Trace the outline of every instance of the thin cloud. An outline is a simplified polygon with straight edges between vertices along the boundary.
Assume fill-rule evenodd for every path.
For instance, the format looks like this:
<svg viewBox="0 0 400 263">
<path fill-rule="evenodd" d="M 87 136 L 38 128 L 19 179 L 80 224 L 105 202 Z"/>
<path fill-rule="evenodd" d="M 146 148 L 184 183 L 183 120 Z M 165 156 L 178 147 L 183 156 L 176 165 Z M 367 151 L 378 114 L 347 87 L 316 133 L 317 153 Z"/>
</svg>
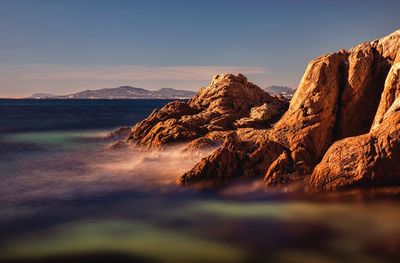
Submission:
<svg viewBox="0 0 400 263">
<path fill-rule="evenodd" d="M 28 64 L 30 65 L 20 65 L 16 66 L 0 65 L 1 70 L 0 79 L 40 80 L 58 80 L 63 81 L 67 80 L 82 81 L 88 81 L 92 80 L 101 81 L 137 81 L 160 80 L 209 80 L 213 75 L 221 73 L 241 73 L 247 75 L 251 75 L 264 74 L 268 72 L 266 68 L 262 67 L 226 66 L 151 66 L 129 65 L 105 66 L 94 65 L 90 66 L 72 65 Z"/>
</svg>

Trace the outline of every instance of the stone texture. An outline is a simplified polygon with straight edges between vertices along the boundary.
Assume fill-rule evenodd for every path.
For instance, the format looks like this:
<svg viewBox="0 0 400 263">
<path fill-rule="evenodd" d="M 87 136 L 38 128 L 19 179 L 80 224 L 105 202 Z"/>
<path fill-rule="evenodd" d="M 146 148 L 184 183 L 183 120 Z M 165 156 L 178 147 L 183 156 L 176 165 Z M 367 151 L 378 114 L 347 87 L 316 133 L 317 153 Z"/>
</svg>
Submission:
<svg viewBox="0 0 400 263">
<path fill-rule="evenodd" d="M 239 119 L 234 122 L 234 126 L 237 128 L 265 128 L 270 127 L 270 125 L 278 120 L 282 115 L 287 108 L 289 103 L 285 98 L 279 96 L 278 99 L 270 103 L 265 103 L 260 106 L 258 106 L 251 108 L 249 116 Z"/>
<path fill-rule="evenodd" d="M 299 181 L 308 183 L 312 186 L 324 189 L 337 189 L 346 187 L 383 185 L 399 183 L 400 159 L 400 97 L 399 65 L 400 57 L 400 30 L 388 36 L 371 42 L 360 44 L 349 50 L 341 50 L 335 53 L 324 55 L 310 62 L 289 106 L 284 99 L 271 96 L 250 82 L 242 75 L 223 74 L 215 76 L 208 87 L 201 89 L 198 94 L 188 102 L 174 102 L 155 112 L 142 122 L 135 126 L 127 142 L 144 147 L 155 148 L 178 143 L 189 143 L 184 151 L 197 151 L 203 149 L 216 149 L 180 178 L 179 183 L 186 184 L 205 182 L 218 183 L 240 178 L 263 178 L 266 185 L 276 185 Z"/>
<path fill-rule="evenodd" d="M 318 164 L 314 170 L 310 181 L 312 185 L 319 188 L 331 190 L 350 187 L 361 186 L 371 186 L 396 184 L 400 183 L 400 98 L 398 98 L 389 109 L 385 115 L 381 123 L 368 133 L 359 136 L 351 137 L 338 141 L 329 148 L 322 161 Z"/>
<path fill-rule="evenodd" d="M 207 157 L 202 159 L 191 171 L 185 173 L 179 180 L 179 184 L 191 184 L 206 181 L 214 183 L 218 183 L 238 178 L 242 176 L 243 167 L 242 166 L 247 158 L 247 147 L 246 142 L 240 141 L 236 133 L 230 133 L 226 138 L 223 146 L 215 151 Z"/>
<path fill-rule="evenodd" d="M 400 77 L 400 57 L 398 57 L 392 66 L 387 76 L 384 88 L 374 122 L 369 133 L 358 136 L 340 140 L 333 144 L 326 153 L 322 161 L 318 164 L 314 170 L 311 178 L 311 182 L 314 186 L 325 189 L 337 189 L 345 187 L 380 185 L 388 185 L 400 182 Z"/>
<path fill-rule="evenodd" d="M 113 131 L 107 135 L 105 139 L 107 140 L 114 141 L 124 140 L 130 136 L 131 132 L 131 127 L 121 127 L 114 131 Z"/>
<path fill-rule="evenodd" d="M 261 113 L 262 107 L 268 107 L 270 116 L 268 121 L 263 120 L 263 124 L 267 126 L 271 124 L 273 120 L 279 119 L 288 106 L 288 102 L 284 99 L 271 96 L 260 88 L 248 81 L 243 75 L 221 74 L 214 77 L 209 86 L 200 90 L 198 94 L 187 102 L 178 101 L 170 103 L 161 109 L 154 112 L 147 118 L 133 127 L 132 132 L 128 140 L 129 143 L 148 148 L 160 148 L 164 146 L 179 143 L 186 143 L 198 138 L 204 137 L 209 133 L 216 131 L 225 131 L 237 129 L 233 123 L 237 120 L 250 115 L 253 108 L 253 115 L 257 118 L 263 117 Z M 198 141 L 191 146 L 196 147 L 200 145 Z"/>
<path fill-rule="evenodd" d="M 206 137 L 201 137 L 194 140 L 185 146 L 185 148 L 181 151 L 186 152 L 201 154 L 204 153 L 216 148 L 221 145 L 220 141 L 211 139 Z"/>
<path fill-rule="evenodd" d="M 250 143 L 243 144 L 243 139 L 239 133 L 236 140 L 226 144 L 203 160 L 184 176 L 184 182 L 223 178 L 254 177 L 263 177 L 266 185 L 275 185 L 304 180 L 314 186 L 326 189 L 333 189 L 360 184 L 365 185 L 386 184 L 397 180 L 400 168 L 398 144 L 398 115 L 395 100 L 399 94 L 398 56 L 400 37 L 399 31 L 389 36 L 369 43 L 360 44 L 348 51 L 344 50 L 328 55 L 322 56 L 310 62 L 299 86 L 290 103 L 289 109 L 270 130 L 264 131 L 267 135 L 257 141 L 253 138 Z M 222 173 L 221 167 L 231 167 Z M 251 121 L 249 117 L 240 121 Z M 235 155 L 235 151 L 240 152 L 239 156 Z"/>
<path fill-rule="evenodd" d="M 311 167 L 318 162 L 333 141 L 334 135 L 334 129 L 337 117 L 336 112 L 339 97 L 342 74 L 342 66 L 344 62 L 344 55 L 340 53 L 323 56 L 310 62 L 297 90 L 292 99 L 288 110 L 277 123 L 273 130 L 274 137 L 288 149 L 294 162 L 303 167 Z"/>
<path fill-rule="evenodd" d="M 348 55 L 346 62 L 346 67 L 343 86 L 341 97 L 338 103 L 339 110 L 337 128 L 337 139 L 358 135 L 368 132 L 372 124 L 382 91 L 387 73 L 389 69 L 389 64 L 375 48 L 371 43 L 363 43 L 346 52 Z M 368 105 L 368 110 L 365 109 L 365 105 Z"/>
<path fill-rule="evenodd" d="M 129 136 L 128 141 L 145 148 L 158 148 L 165 144 L 175 142 L 179 140 L 182 141 L 188 141 L 198 137 L 198 134 L 189 127 L 191 126 L 178 122 L 178 119 L 186 115 L 194 114 L 198 112 L 198 110 L 194 109 L 184 102 L 180 101 L 175 101 L 170 103 L 169 103 L 160 110 L 154 110 L 149 117 L 135 125 L 132 129 L 131 135 Z"/>
<path fill-rule="evenodd" d="M 400 30 L 398 30 L 389 35 L 371 42 L 376 48 L 378 52 L 382 55 L 382 57 L 390 61 L 392 61 L 396 60 L 396 56 L 398 59 L 400 47 Z"/>
<path fill-rule="evenodd" d="M 379 106 L 373 123 L 372 128 L 377 127 L 382 121 L 385 114 L 392 104 L 393 104 L 394 100 L 400 96 L 400 55 L 397 55 L 397 60 L 392 66 L 387 76 L 385 84 L 385 88 L 382 94 Z M 400 50 L 399 53 L 400 54 Z"/>
</svg>

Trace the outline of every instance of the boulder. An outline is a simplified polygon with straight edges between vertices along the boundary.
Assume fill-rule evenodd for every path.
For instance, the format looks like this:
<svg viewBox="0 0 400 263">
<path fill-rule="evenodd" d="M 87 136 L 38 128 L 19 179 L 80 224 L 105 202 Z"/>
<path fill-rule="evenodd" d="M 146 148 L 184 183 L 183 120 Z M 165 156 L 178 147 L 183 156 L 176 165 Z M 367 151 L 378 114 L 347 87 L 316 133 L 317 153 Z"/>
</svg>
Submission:
<svg viewBox="0 0 400 263">
<path fill-rule="evenodd" d="M 346 186 L 388 184 L 398 181 L 398 173 L 395 169 L 400 170 L 398 138 L 399 129 L 398 122 L 397 97 L 399 93 L 399 67 L 397 63 L 399 55 L 400 30 L 389 36 L 369 43 L 360 44 L 348 51 L 344 50 L 328 55 L 322 56 L 310 62 L 285 114 L 269 130 L 265 131 L 266 136 L 246 140 L 237 132 L 237 139 L 226 143 L 184 175 L 182 182 L 186 184 L 192 181 L 197 182 L 203 180 L 226 180 L 230 178 L 249 177 L 264 177 L 266 185 L 278 185 L 300 180 L 310 182 L 312 186 L 327 189 L 335 189 Z M 256 120 L 250 115 L 236 121 L 236 126 L 254 124 Z"/>
<path fill-rule="evenodd" d="M 352 137 L 337 141 L 329 148 L 321 162 L 317 165 L 312 174 L 310 182 L 314 186 L 319 188 L 332 190 L 335 189 L 359 186 L 385 185 L 396 184 L 400 182 L 400 77 L 400 55 L 392 66 L 386 79 L 385 85 L 376 114 L 374 122 L 369 132 L 359 136 Z"/>
<path fill-rule="evenodd" d="M 329 148 L 322 161 L 317 165 L 312 174 L 310 181 L 312 185 L 318 188 L 329 190 L 333 190 L 358 186 L 366 187 L 382 185 L 391 185 L 400 183 L 400 98 L 394 102 L 392 106 L 385 115 L 381 123 L 377 126 L 369 133 L 337 141 Z"/>
<path fill-rule="evenodd" d="M 346 60 L 344 74 L 344 82 L 342 87 L 340 100 L 338 103 L 338 108 L 337 139 L 363 134 L 369 131 L 375 115 L 383 89 L 385 80 L 389 70 L 389 64 L 376 49 L 375 45 L 368 43 L 363 43 L 349 50 L 346 54 Z M 368 104 L 368 108 L 364 107 Z"/>
<path fill-rule="evenodd" d="M 374 121 L 371 128 L 372 129 L 376 128 L 383 120 L 385 114 L 394 102 L 396 98 L 400 97 L 400 50 L 397 59 L 391 68 L 386 79 L 385 88 L 381 96 L 380 103 L 375 116 Z"/>
<path fill-rule="evenodd" d="M 277 185 L 300 181 L 308 183 L 312 186 L 323 189 L 336 189 L 357 186 L 369 186 L 395 184 L 400 183 L 400 76 L 400 30 L 390 35 L 374 41 L 360 44 L 349 50 L 343 50 L 317 58 L 309 63 L 299 86 L 289 104 L 285 99 L 272 96 L 250 82 L 242 75 L 223 74 L 215 76 L 208 87 L 202 88 L 197 95 L 187 102 L 180 101 L 170 103 L 133 127 L 132 131 L 126 143 L 149 148 L 160 148 L 178 143 L 187 143 L 186 151 L 198 151 L 204 149 L 212 152 L 178 180 L 184 185 L 202 182 L 218 183 L 240 178 L 264 178 L 265 185 Z"/>
<path fill-rule="evenodd" d="M 246 143 L 239 139 L 236 133 L 230 133 L 226 138 L 223 146 L 215 151 L 207 157 L 202 159 L 196 166 L 186 173 L 179 179 L 179 183 L 184 185 L 201 182 L 208 181 L 208 183 L 218 183 L 231 180 L 242 176 L 243 169 L 243 165 L 248 157 L 247 152 L 248 151 Z"/>
<path fill-rule="evenodd" d="M 337 117 L 336 111 L 340 93 L 340 88 L 345 55 L 341 52 L 320 57 L 310 62 L 302 79 L 299 86 L 292 99 L 288 110 L 279 121 L 275 125 L 272 132 L 277 141 L 283 145 L 289 150 L 292 160 L 300 166 L 312 167 L 313 165 L 317 164 L 329 146 L 333 143 L 334 135 L 334 130 Z"/>
<path fill-rule="evenodd" d="M 251 115 L 257 118 L 264 118 L 262 111 L 263 107 L 267 107 L 269 111 L 269 121 L 279 118 L 287 108 L 288 104 L 286 100 L 271 96 L 255 85 L 247 81 L 247 78 L 240 74 L 236 75 L 230 74 L 221 74 L 215 76 L 208 87 L 201 89 L 198 94 L 187 102 L 179 101 L 171 102 L 161 109 L 155 111 L 147 118 L 133 127 L 132 132 L 126 143 L 146 148 L 162 148 L 167 145 L 171 145 L 179 143 L 188 143 L 195 139 L 203 137 L 210 133 L 217 131 L 228 131 L 237 129 L 234 125 L 235 121 L 247 116 Z M 206 146 L 212 141 L 206 140 L 200 140 L 188 147 L 198 147 L 202 145 Z"/>
<path fill-rule="evenodd" d="M 234 126 L 237 128 L 267 128 L 271 127 L 271 124 L 277 121 L 282 115 L 288 106 L 288 101 L 281 97 L 277 98 L 279 99 L 271 103 L 265 103 L 259 106 L 251 108 L 249 116 L 240 119 L 235 121 Z"/>
<path fill-rule="evenodd" d="M 121 127 L 114 131 L 113 131 L 106 136 L 105 139 L 111 141 L 118 141 L 127 139 L 130 136 L 131 132 L 131 127 Z"/>
<path fill-rule="evenodd" d="M 191 107 L 186 102 L 180 101 L 174 101 L 169 103 L 160 110 L 155 110 L 144 120 L 135 125 L 132 130 L 127 142 L 146 148 L 158 148 L 167 143 L 176 141 L 178 139 L 187 141 L 198 137 L 197 133 L 187 126 L 183 125 L 178 120 L 184 116 L 197 113 L 199 111 Z"/>
</svg>

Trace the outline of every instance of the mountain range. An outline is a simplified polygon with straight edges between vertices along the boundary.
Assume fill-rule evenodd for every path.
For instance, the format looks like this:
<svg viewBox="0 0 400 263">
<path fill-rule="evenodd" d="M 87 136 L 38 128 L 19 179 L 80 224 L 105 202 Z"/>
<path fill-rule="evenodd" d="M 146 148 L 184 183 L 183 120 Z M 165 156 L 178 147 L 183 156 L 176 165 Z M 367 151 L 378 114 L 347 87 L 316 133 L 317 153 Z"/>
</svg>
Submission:
<svg viewBox="0 0 400 263">
<path fill-rule="evenodd" d="M 283 94 L 281 95 L 293 95 L 295 91 L 296 90 L 286 86 L 271 85 L 273 86 L 269 86 L 262 89 L 270 94 L 273 95 Z"/>
<path fill-rule="evenodd" d="M 180 90 L 169 88 L 162 88 L 158 90 L 154 91 L 146 90 L 146 89 L 128 86 L 122 86 L 114 88 L 107 88 L 96 90 L 87 90 L 80 92 L 72 94 L 66 95 L 58 95 L 43 93 L 36 93 L 29 97 L 29 99 L 185 99 L 193 97 L 197 93 L 193 91 Z"/>
</svg>

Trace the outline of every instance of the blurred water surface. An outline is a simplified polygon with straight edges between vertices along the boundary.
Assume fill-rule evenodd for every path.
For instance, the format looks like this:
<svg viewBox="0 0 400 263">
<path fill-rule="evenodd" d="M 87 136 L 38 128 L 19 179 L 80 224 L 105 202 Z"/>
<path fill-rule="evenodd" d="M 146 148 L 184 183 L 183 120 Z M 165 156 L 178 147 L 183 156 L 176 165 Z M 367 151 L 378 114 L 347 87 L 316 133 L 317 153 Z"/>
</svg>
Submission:
<svg viewBox="0 0 400 263">
<path fill-rule="evenodd" d="M 200 157 L 183 155 L 178 148 L 163 152 L 144 152 L 133 150 L 110 151 L 107 147 L 109 142 L 103 139 L 108 132 L 120 126 L 132 125 L 169 101 L 158 100 L 0 100 L 0 262 L 398 262 L 400 258 L 400 191 L 398 187 L 320 194 L 309 194 L 294 192 L 289 189 L 266 189 L 257 181 L 234 183 L 215 189 L 202 190 L 179 187 L 175 182 L 177 177 L 196 163 Z"/>
</svg>

